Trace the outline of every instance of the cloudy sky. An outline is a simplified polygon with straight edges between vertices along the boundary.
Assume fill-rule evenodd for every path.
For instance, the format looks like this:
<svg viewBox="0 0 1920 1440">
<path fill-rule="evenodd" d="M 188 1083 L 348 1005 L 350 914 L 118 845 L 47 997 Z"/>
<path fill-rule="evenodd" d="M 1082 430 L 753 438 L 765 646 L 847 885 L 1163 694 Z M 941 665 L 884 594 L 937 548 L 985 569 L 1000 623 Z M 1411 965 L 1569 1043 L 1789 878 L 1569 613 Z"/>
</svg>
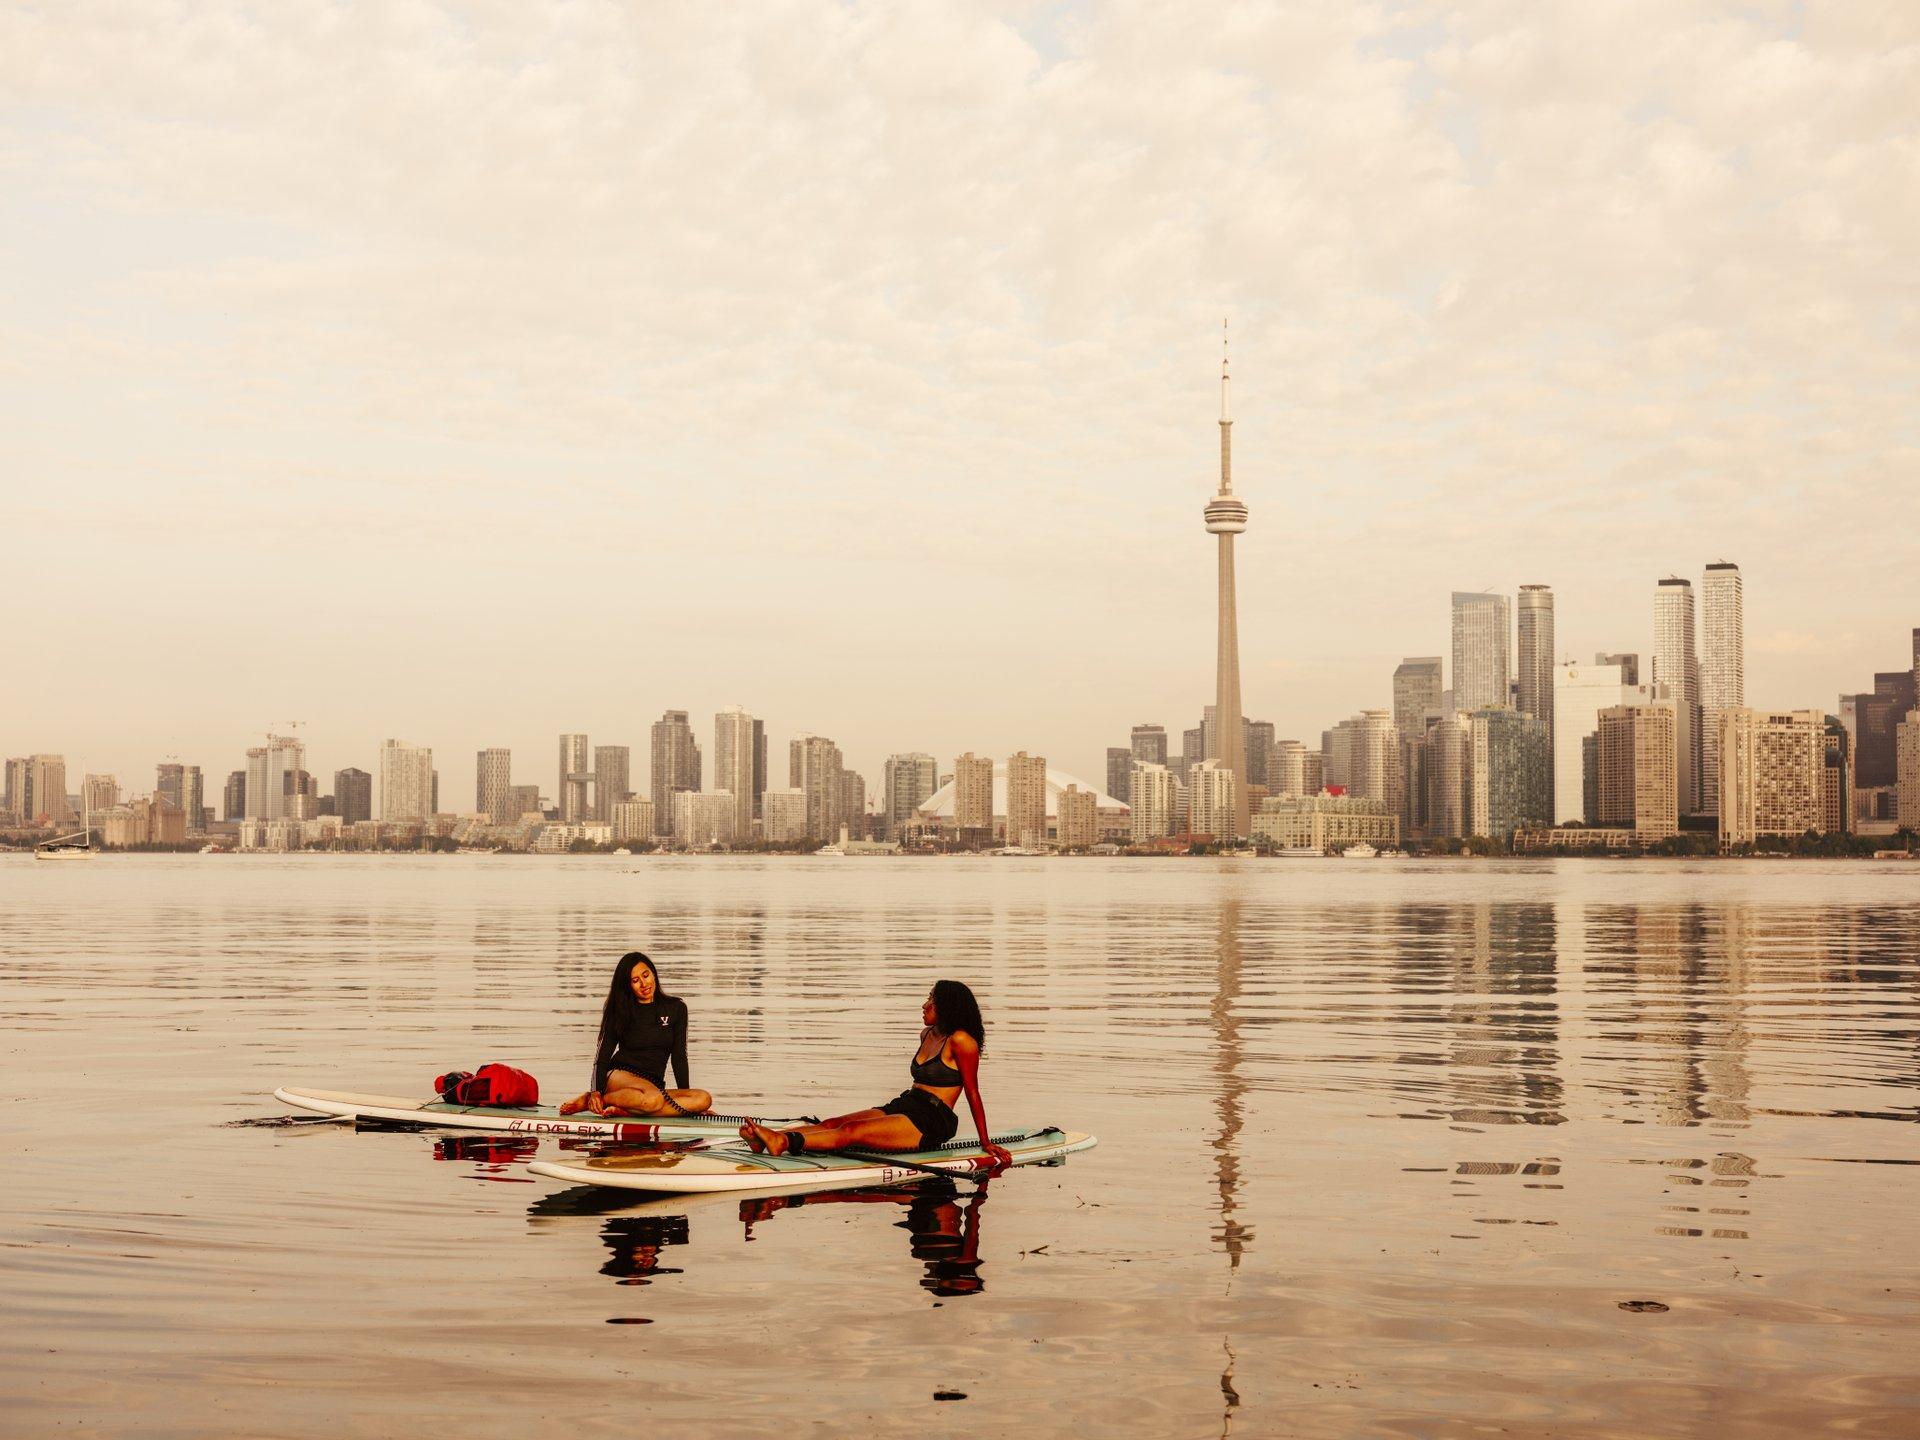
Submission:
<svg viewBox="0 0 1920 1440">
<path fill-rule="evenodd" d="M 781 747 L 797 731 L 832 734 L 872 781 L 890 750 L 1036 750 L 1089 778 L 1134 721 L 1193 725 L 1212 688 L 1213 551 L 1199 517 L 1214 478 L 1220 319 L 1232 316 L 1247 709 L 1304 738 L 1358 708 L 1384 704 L 1400 656 L 1446 651 L 1449 590 L 1552 584 L 1564 656 L 1649 647 L 1654 581 L 1727 557 L 1746 573 L 1751 702 L 1819 706 L 1903 663 L 1920 610 L 1920 7 L 1907 0 L 1225 5 L 14 3 L 0 9 L 0 494 L 8 537 L 0 751 L 54 750 L 143 791 L 168 753 L 224 776 L 260 732 L 301 719 L 315 771 L 372 763 L 384 735 L 435 746 L 449 806 L 469 804 L 475 748 L 511 744 L 518 778 L 551 787 L 559 730 L 639 747 L 661 709 L 748 705 Z"/>
</svg>

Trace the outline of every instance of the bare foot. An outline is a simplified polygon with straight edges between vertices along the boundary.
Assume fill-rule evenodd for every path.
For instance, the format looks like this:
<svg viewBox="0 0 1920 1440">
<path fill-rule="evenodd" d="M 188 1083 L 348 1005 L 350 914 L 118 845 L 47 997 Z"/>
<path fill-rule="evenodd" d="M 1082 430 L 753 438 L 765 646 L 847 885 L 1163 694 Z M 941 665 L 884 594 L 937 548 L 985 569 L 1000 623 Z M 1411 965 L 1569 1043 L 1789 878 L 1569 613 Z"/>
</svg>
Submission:
<svg viewBox="0 0 1920 1440">
<path fill-rule="evenodd" d="M 765 1153 L 766 1147 L 760 1138 L 759 1132 L 760 1128 L 751 1121 L 747 1121 L 740 1126 L 738 1132 L 740 1136 L 754 1153 Z"/>
<path fill-rule="evenodd" d="M 562 1116 L 569 1116 L 577 1113 L 589 1107 L 594 1097 L 592 1092 L 588 1092 L 563 1103 L 559 1107 L 557 1113 Z"/>
<path fill-rule="evenodd" d="M 742 1136 L 756 1153 L 767 1153 L 777 1156 L 785 1154 L 788 1148 L 787 1135 L 783 1132 L 773 1130 L 749 1119 L 741 1128 Z"/>
</svg>

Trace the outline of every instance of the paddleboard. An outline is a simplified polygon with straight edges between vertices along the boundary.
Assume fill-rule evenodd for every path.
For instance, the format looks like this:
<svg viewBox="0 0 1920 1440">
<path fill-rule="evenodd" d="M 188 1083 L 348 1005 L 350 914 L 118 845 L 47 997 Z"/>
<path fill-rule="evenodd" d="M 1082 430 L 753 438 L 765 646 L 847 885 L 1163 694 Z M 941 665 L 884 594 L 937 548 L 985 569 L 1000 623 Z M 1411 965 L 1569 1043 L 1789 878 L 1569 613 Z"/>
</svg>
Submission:
<svg viewBox="0 0 1920 1440">
<path fill-rule="evenodd" d="M 514 1108 L 458 1106 L 438 1100 L 358 1094 L 284 1086 L 272 1092 L 280 1102 L 323 1114 L 432 1128 L 495 1131 L 532 1135 L 583 1136 L 627 1142 L 700 1139 L 736 1135 L 743 1117 L 715 1115 L 644 1118 L 596 1116 L 588 1112 L 562 1117 L 553 1106 Z M 773 1124 L 801 1124 L 806 1117 L 793 1117 Z"/>
<path fill-rule="evenodd" d="M 612 1154 L 573 1161 L 534 1161 L 527 1168 L 532 1173 L 572 1183 L 660 1193 L 774 1192 L 893 1184 L 923 1178 L 926 1171 L 825 1152 L 778 1157 L 756 1153 L 743 1144 L 728 1144 L 687 1152 L 648 1151 Z M 1052 1161 L 1096 1145 L 1095 1136 L 1046 1128 L 995 1137 L 1017 1165 Z M 976 1142 L 966 1141 L 931 1150 L 900 1153 L 901 1160 L 958 1174 L 976 1174 L 990 1162 Z"/>
</svg>

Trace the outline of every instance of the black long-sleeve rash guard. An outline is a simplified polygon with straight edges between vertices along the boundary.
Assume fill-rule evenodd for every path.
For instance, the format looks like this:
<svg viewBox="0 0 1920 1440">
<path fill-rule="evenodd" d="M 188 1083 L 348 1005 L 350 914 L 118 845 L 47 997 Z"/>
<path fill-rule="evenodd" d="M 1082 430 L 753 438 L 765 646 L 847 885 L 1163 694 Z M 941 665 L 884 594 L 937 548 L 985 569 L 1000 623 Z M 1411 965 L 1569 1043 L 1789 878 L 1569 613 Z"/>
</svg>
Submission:
<svg viewBox="0 0 1920 1440">
<path fill-rule="evenodd" d="M 667 1066 L 671 1059 L 677 1089 L 691 1088 L 687 1051 L 688 1011 L 684 1002 L 676 997 L 659 996 L 651 1003 L 636 1006 L 631 1023 L 620 1033 L 614 1055 L 602 1061 L 603 1068 L 596 1077 L 597 1088 L 605 1088 L 608 1072 L 617 1068 L 639 1075 L 664 1089 Z"/>
</svg>

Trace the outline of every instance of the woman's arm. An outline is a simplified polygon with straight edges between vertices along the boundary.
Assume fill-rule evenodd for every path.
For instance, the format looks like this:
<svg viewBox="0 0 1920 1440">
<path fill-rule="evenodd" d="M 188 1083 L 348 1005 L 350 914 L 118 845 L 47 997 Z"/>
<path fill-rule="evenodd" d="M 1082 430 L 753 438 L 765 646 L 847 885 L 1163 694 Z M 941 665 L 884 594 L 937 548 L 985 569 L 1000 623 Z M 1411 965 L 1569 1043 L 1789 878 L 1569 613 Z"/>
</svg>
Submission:
<svg viewBox="0 0 1920 1440">
<path fill-rule="evenodd" d="M 676 1080 L 676 1088 L 691 1089 L 691 1085 L 687 1049 L 687 1036 L 689 1025 L 688 1009 L 682 1001 L 678 1006 L 673 1028 L 671 1063 Z"/>
<path fill-rule="evenodd" d="M 980 1142 L 993 1159 L 995 1169 L 1003 1168 L 1012 1162 L 1006 1150 L 989 1142 L 990 1135 L 978 1078 L 980 1055 L 978 1042 L 966 1032 L 956 1032 L 949 1041 L 955 1064 L 961 1075 L 963 1088 Z"/>
</svg>

